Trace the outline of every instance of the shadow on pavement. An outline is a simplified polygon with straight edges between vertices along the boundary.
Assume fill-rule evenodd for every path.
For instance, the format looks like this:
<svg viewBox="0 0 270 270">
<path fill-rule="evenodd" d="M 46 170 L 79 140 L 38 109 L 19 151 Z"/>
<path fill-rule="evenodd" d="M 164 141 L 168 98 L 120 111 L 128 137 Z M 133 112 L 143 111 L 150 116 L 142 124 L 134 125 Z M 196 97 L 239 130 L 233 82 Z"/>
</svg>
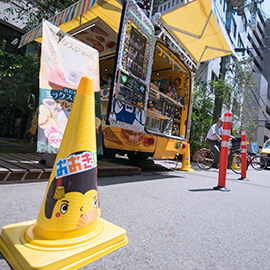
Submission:
<svg viewBox="0 0 270 270">
<path fill-rule="evenodd" d="M 211 191 L 217 191 L 212 188 L 204 188 L 202 189 L 189 189 L 189 191 L 194 192 L 198 192 Z"/>
<path fill-rule="evenodd" d="M 173 171 L 173 170 L 166 167 L 162 165 L 158 164 L 137 164 L 139 165 L 135 165 L 138 166 L 140 169 L 141 167 L 142 172 L 148 172 L 165 171 Z"/>
<path fill-rule="evenodd" d="M 148 181 L 159 180 L 167 178 L 186 178 L 176 175 L 172 175 L 168 174 L 165 172 L 157 172 L 155 173 L 151 173 L 150 175 L 146 174 L 143 174 L 139 175 L 116 177 L 118 176 L 113 177 L 99 178 L 98 181 L 98 185 L 101 186 L 129 183 L 136 182 Z"/>
<path fill-rule="evenodd" d="M 5 260 L 7 264 L 8 266 L 9 264 L 10 269 L 13 270 L 12 266 L 11 266 L 2 253 L 0 251 L 0 261 L 3 260 Z M 2 265 L 3 265 L 3 264 L 2 263 Z"/>
</svg>

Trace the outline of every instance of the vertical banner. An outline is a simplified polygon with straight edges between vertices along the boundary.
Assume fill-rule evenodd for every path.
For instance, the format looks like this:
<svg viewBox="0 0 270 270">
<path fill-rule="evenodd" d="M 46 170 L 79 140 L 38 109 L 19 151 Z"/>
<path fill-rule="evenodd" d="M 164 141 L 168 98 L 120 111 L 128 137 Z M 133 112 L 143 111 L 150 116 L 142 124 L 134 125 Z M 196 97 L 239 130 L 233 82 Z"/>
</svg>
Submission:
<svg viewBox="0 0 270 270">
<path fill-rule="evenodd" d="M 61 143 L 68 119 L 80 80 L 82 76 L 87 76 L 94 80 L 94 91 L 99 92 L 99 55 L 98 51 L 63 32 L 62 30 L 45 20 L 43 20 L 43 33 L 41 59 L 40 74 L 40 85 L 39 106 L 38 111 L 39 115 L 38 120 L 37 151 L 43 153 L 57 153 Z"/>
</svg>

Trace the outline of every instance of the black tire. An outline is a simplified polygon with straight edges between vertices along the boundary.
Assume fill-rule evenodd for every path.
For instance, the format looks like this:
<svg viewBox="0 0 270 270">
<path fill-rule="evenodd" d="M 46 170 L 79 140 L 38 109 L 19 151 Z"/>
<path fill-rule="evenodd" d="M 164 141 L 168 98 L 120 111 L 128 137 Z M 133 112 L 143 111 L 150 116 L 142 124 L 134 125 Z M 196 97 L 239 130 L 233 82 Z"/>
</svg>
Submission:
<svg viewBox="0 0 270 270">
<path fill-rule="evenodd" d="M 237 174 L 241 174 L 241 169 L 242 155 L 240 151 L 235 151 L 231 153 L 230 153 L 228 161 L 228 164 L 230 168 L 233 172 Z M 246 168 L 248 169 L 248 162 L 247 160 L 247 164 Z"/>
<path fill-rule="evenodd" d="M 114 151 L 110 149 L 104 148 L 104 154 L 102 158 L 109 159 L 114 159 L 115 157 L 116 152 L 114 152 Z"/>
<path fill-rule="evenodd" d="M 252 160 L 251 164 L 254 169 L 258 171 L 265 169 L 267 166 L 267 159 L 264 157 L 260 155 L 256 155 Z"/>
<path fill-rule="evenodd" d="M 196 159 L 197 165 L 198 165 L 200 169 L 204 170 L 208 170 L 213 166 L 214 160 L 214 155 L 209 149 L 205 148 L 203 148 L 198 151 L 196 155 Z"/>
<path fill-rule="evenodd" d="M 149 155 L 139 154 L 132 153 L 128 153 L 127 155 L 130 161 L 143 160 L 147 160 L 149 157 Z"/>
</svg>

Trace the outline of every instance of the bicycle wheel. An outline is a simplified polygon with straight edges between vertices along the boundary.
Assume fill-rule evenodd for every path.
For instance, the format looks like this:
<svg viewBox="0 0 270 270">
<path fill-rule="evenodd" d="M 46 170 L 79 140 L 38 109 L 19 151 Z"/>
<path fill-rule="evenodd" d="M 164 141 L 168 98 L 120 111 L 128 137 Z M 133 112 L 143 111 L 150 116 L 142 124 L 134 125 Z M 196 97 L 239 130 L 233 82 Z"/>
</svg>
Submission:
<svg viewBox="0 0 270 270">
<path fill-rule="evenodd" d="M 252 159 L 251 164 L 254 169 L 259 171 L 265 169 L 267 166 L 267 159 L 264 157 L 260 155 L 257 155 Z"/>
<path fill-rule="evenodd" d="M 240 151 L 235 151 L 231 153 L 230 153 L 228 161 L 228 164 L 230 168 L 234 173 L 241 174 L 241 168 L 242 156 Z"/>
<path fill-rule="evenodd" d="M 211 168 L 213 164 L 214 160 L 214 156 L 212 152 L 208 149 L 206 148 L 202 148 L 204 149 L 199 150 L 196 156 L 196 160 L 199 167 L 200 168 L 203 170 L 207 170 Z"/>
</svg>

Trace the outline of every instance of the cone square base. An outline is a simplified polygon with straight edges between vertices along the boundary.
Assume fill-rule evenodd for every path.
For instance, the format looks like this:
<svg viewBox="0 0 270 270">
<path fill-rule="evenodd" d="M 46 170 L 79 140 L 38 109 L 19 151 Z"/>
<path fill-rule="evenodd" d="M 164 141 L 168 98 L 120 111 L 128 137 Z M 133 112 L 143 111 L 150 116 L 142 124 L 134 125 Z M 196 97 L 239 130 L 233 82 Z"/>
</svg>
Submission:
<svg viewBox="0 0 270 270">
<path fill-rule="evenodd" d="M 180 167 L 182 168 L 176 168 L 176 170 L 188 172 L 194 172 L 194 169 L 188 168 L 184 168 Z"/>
<path fill-rule="evenodd" d="M 247 181 L 248 181 L 250 180 L 245 177 L 241 177 L 239 178 L 238 179 L 238 180 Z"/>
<path fill-rule="evenodd" d="M 29 270 L 38 269 L 42 270 L 65 269 L 78 269 L 98 259 L 123 246 L 127 244 L 128 241 L 125 230 L 117 226 L 102 219 L 99 219 L 102 223 L 104 227 L 103 232 L 85 245 L 77 246 L 73 246 L 71 241 L 69 248 L 61 248 L 57 249 L 53 248 L 48 248 L 43 250 L 38 248 L 36 249 L 30 248 L 21 242 L 21 237 L 29 226 L 35 224 L 35 220 L 18 223 L 5 226 L 2 230 L 0 238 L 0 250 L 14 270 L 21 270 L 25 269 Z"/>
<path fill-rule="evenodd" d="M 212 188 L 215 190 L 224 191 L 224 192 L 228 192 L 231 190 L 226 187 L 222 186 L 217 186 Z"/>
</svg>

